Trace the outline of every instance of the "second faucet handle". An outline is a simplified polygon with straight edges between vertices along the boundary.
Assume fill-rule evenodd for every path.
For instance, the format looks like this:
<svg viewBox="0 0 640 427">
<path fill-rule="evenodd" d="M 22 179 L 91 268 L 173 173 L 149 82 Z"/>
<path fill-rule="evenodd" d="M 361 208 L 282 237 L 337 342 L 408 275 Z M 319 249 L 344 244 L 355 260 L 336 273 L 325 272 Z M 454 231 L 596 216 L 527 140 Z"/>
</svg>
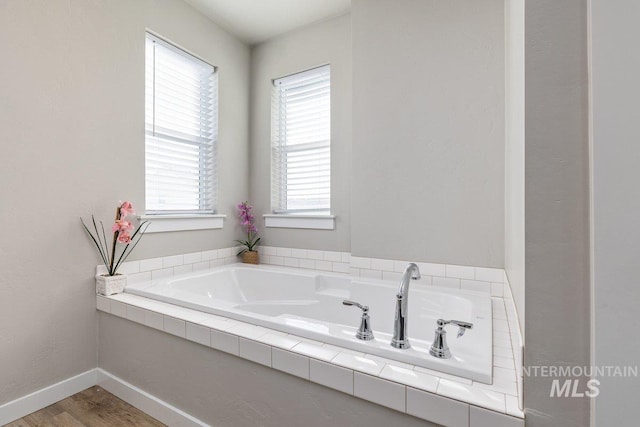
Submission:
<svg viewBox="0 0 640 427">
<path fill-rule="evenodd" d="M 447 343 L 446 336 L 446 332 L 443 327 L 450 324 L 457 325 L 459 329 L 457 337 L 459 338 L 469 329 L 473 329 L 473 323 L 454 320 L 437 319 L 437 328 L 435 332 L 434 340 L 429 350 L 429 354 L 437 358 L 446 359 L 451 358 L 451 352 Z"/>
<path fill-rule="evenodd" d="M 355 306 L 359 308 L 365 313 L 366 313 L 369 311 L 369 307 L 368 306 L 364 306 L 357 302 L 349 300 L 344 300 L 343 303 L 343 305 L 350 306 Z"/>
<path fill-rule="evenodd" d="M 458 338 L 462 336 L 463 336 L 466 331 L 466 330 L 474 328 L 472 323 L 454 320 L 450 320 L 438 319 L 437 321 L 438 329 L 442 329 L 445 325 L 450 324 L 451 324 L 455 325 L 459 327 L 459 330 L 457 336 Z"/>
<path fill-rule="evenodd" d="M 361 323 L 359 328 L 356 333 L 356 338 L 363 340 L 373 340 L 374 336 L 371 327 L 371 323 L 369 313 L 369 307 L 361 304 L 357 302 L 348 300 L 344 300 L 342 305 L 351 306 L 355 306 L 361 309 L 362 311 Z"/>
</svg>

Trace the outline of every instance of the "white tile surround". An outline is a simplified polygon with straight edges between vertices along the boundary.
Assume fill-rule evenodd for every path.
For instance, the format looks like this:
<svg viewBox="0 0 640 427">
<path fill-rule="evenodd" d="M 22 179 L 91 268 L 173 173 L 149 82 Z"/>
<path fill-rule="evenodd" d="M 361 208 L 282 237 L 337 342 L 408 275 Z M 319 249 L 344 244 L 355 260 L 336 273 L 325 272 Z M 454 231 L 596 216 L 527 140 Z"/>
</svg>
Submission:
<svg viewBox="0 0 640 427">
<path fill-rule="evenodd" d="M 503 298 L 505 294 L 505 275 L 502 269 L 428 263 L 408 260 L 394 260 L 358 257 L 345 252 L 326 251 L 260 246 L 259 250 L 261 263 L 266 264 L 350 274 L 358 277 L 389 280 L 399 280 L 408 262 L 416 262 L 420 269 L 424 283 L 429 285 L 478 291 L 491 292 L 492 296 Z"/>
<path fill-rule="evenodd" d="M 428 285 L 451 287 L 491 293 L 493 306 L 493 351 L 494 361 L 493 384 L 489 385 L 295 336 L 226 318 L 192 310 L 129 294 L 122 294 L 109 297 L 97 296 L 97 309 L 246 359 L 423 419 L 449 426 L 482 427 L 489 426 L 523 426 L 522 398 L 522 344 L 514 303 L 506 276 L 501 269 L 423 263 L 417 262 Z M 408 261 L 373 259 L 352 256 L 348 253 L 268 247 L 260 247 L 261 263 L 350 274 L 361 277 L 398 280 Z M 130 283 L 235 263 L 237 247 L 123 263 L 121 272 L 127 275 Z M 97 273 L 103 273 L 103 266 L 98 266 Z"/>
</svg>

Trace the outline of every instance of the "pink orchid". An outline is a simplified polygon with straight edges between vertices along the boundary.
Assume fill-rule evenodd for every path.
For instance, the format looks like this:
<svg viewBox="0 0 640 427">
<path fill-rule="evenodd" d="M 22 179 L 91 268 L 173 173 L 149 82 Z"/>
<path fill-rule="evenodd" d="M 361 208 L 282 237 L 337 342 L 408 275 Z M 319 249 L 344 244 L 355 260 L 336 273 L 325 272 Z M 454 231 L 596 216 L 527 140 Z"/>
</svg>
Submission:
<svg viewBox="0 0 640 427">
<path fill-rule="evenodd" d="M 118 236 L 118 240 L 119 242 L 129 244 L 131 241 L 131 237 L 128 233 L 127 231 L 121 231 Z"/>
<path fill-rule="evenodd" d="M 132 222 L 126 220 L 127 217 L 134 214 L 133 207 L 131 203 L 127 201 L 120 201 L 116 208 L 114 223 L 111 230 L 113 234 L 111 244 L 109 244 L 102 221 L 99 222 L 100 226 L 99 229 L 93 214 L 91 218 L 92 231 L 81 217 L 81 223 L 95 245 L 104 264 L 107 268 L 107 275 L 112 276 L 116 275 L 119 268 L 131 253 L 147 229 L 149 224 L 148 221 L 141 221 L 135 228 Z"/>
<path fill-rule="evenodd" d="M 130 222 L 126 220 L 122 219 L 117 219 L 112 227 L 112 232 L 128 233 L 129 231 L 133 229 L 133 224 Z"/>
<path fill-rule="evenodd" d="M 129 201 L 125 201 L 121 203 L 120 208 L 120 214 L 121 218 L 124 218 L 129 215 L 134 215 L 135 213 L 132 205 Z"/>
</svg>

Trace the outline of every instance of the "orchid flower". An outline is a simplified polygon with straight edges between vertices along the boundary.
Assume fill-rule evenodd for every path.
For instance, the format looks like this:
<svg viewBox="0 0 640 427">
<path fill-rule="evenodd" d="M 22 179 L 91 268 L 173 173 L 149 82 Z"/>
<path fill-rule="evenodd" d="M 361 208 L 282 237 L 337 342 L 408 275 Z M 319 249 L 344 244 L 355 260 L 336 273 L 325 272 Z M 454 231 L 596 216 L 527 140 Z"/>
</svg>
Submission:
<svg viewBox="0 0 640 427">
<path fill-rule="evenodd" d="M 134 215 L 135 213 L 132 205 L 129 201 L 125 201 L 121 203 L 120 208 L 120 217 L 123 218 L 127 217 L 129 215 Z"/>
<path fill-rule="evenodd" d="M 116 219 L 114 224 L 112 227 L 112 232 L 116 232 L 125 233 L 133 229 L 133 224 L 130 222 L 126 220 L 122 219 Z"/>
<path fill-rule="evenodd" d="M 124 231 L 119 233 L 117 240 L 122 243 L 129 244 L 131 241 L 131 235 L 129 235 L 127 231 Z"/>
</svg>

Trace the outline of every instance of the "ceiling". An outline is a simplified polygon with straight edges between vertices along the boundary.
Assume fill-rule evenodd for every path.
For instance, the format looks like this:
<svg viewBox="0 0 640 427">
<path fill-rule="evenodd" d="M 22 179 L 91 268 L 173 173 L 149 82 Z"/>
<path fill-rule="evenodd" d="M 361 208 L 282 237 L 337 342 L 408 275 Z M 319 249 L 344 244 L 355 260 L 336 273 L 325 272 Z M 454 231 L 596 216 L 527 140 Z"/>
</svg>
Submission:
<svg viewBox="0 0 640 427">
<path fill-rule="evenodd" d="M 248 44 L 256 44 L 276 36 L 312 23 L 341 15 L 349 11 L 351 0 L 184 0 L 204 14 L 221 27 L 235 35 Z"/>
</svg>

